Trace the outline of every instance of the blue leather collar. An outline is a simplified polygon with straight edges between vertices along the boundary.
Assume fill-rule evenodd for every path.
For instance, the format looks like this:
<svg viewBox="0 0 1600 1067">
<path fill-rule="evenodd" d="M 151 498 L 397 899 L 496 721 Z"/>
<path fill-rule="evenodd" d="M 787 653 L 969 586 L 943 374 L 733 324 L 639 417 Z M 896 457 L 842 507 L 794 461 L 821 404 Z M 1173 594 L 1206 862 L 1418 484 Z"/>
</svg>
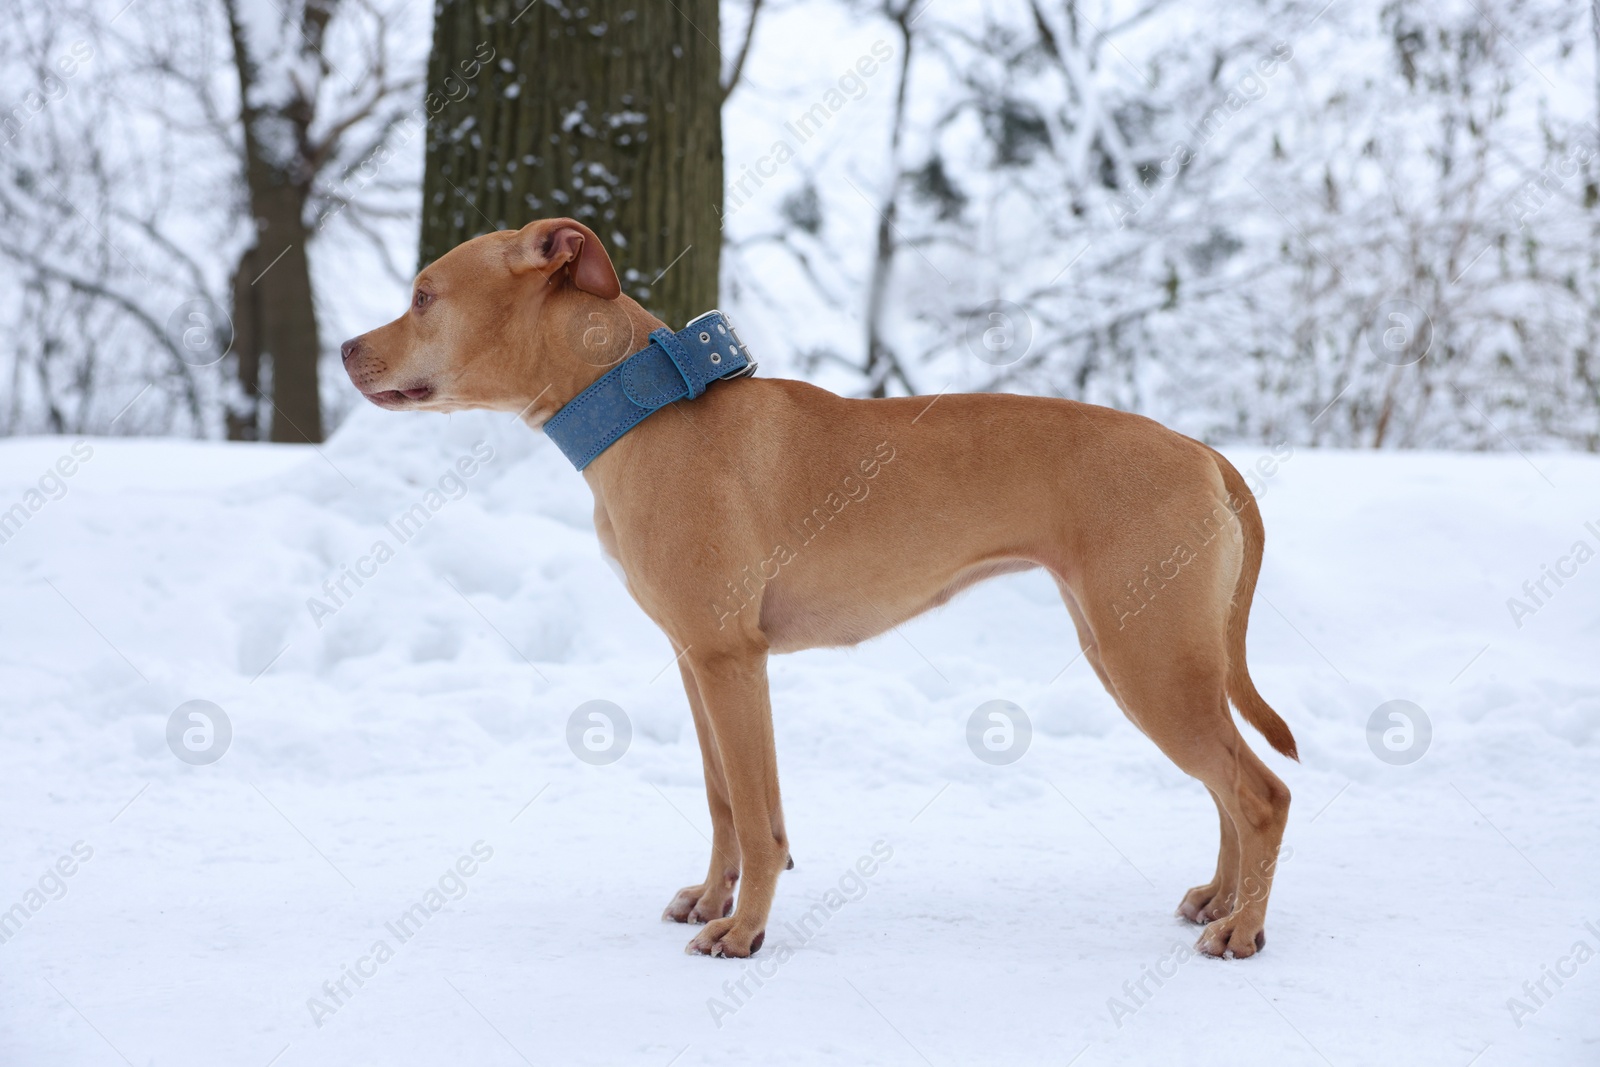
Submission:
<svg viewBox="0 0 1600 1067">
<path fill-rule="evenodd" d="M 713 381 L 752 374 L 757 366 L 723 312 L 714 309 L 690 322 L 681 332 L 658 329 L 649 334 L 651 345 L 625 359 L 562 408 L 543 425 L 544 432 L 580 471 L 623 435 L 660 408 L 681 399 L 697 399 Z"/>
</svg>

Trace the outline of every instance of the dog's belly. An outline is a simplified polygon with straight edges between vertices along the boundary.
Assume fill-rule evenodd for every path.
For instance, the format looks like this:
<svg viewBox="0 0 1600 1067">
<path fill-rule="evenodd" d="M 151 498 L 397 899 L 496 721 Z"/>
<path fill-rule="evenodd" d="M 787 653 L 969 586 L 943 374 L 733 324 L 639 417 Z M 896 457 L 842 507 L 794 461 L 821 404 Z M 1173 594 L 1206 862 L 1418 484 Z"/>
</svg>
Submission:
<svg viewBox="0 0 1600 1067">
<path fill-rule="evenodd" d="M 855 583 L 830 583 L 829 592 L 820 593 L 795 582 L 774 581 L 764 587 L 760 611 L 760 627 L 772 652 L 787 653 L 811 648 L 851 646 L 875 637 L 926 611 L 941 606 L 967 588 L 990 577 L 1032 569 L 1041 564 L 1024 559 L 998 559 L 972 564 L 921 589 L 896 582 L 895 586 L 879 589 Z"/>
</svg>

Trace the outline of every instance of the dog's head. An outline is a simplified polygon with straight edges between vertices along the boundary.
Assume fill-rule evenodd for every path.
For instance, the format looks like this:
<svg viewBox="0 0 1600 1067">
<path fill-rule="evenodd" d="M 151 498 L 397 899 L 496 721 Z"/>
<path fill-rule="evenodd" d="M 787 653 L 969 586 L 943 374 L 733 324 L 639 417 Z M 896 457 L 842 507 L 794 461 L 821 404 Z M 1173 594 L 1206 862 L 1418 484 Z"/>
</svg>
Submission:
<svg viewBox="0 0 1600 1067">
<path fill-rule="evenodd" d="M 409 309 L 395 321 L 345 342 L 340 348 L 351 383 L 376 405 L 391 410 L 453 411 L 474 408 L 523 411 L 546 392 L 550 412 L 598 375 L 596 369 L 610 366 L 630 353 L 640 310 L 630 298 L 621 297 L 618 276 L 599 238 L 584 224 L 566 218 L 535 221 L 520 229 L 494 232 L 466 241 L 420 271 L 413 284 Z"/>
</svg>

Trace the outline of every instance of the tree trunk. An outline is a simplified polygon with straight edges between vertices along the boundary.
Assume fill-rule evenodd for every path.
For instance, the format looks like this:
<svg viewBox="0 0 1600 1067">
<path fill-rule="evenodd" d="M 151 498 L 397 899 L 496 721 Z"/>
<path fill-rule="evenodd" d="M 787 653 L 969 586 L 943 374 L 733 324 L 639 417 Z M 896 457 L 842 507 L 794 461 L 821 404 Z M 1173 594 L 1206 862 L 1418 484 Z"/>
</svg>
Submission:
<svg viewBox="0 0 1600 1067">
<path fill-rule="evenodd" d="M 303 199 L 294 189 L 270 185 L 260 189 L 252 182 L 249 196 L 259 242 L 242 256 L 232 280 L 235 363 L 242 394 L 227 413 L 229 437 L 236 440 L 259 440 L 258 409 L 262 393 L 261 368 L 270 370 L 270 439 L 275 442 L 315 443 L 323 440 L 318 374 L 319 336 L 306 252 L 307 233 L 302 221 Z"/>
<path fill-rule="evenodd" d="M 423 265 L 469 237 L 545 217 L 570 216 L 586 223 L 605 240 L 626 292 L 675 328 L 717 303 L 723 177 L 718 0 L 675 0 L 675 4 L 626 0 L 591 0 L 583 7 L 517 0 L 439 0 L 428 82 L 428 135 L 420 254 Z"/>
<path fill-rule="evenodd" d="M 256 289 L 249 284 L 264 265 L 258 262 L 256 246 L 252 246 L 241 255 L 230 280 L 232 330 L 229 366 L 237 378 L 239 391 L 227 397 L 224 409 L 227 439 L 239 441 L 260 440 L 260 361 L 262 342 L 259 323 L 260 317 Z"/>
<path fill-rule="evenodd" d="M 251 182 L 251 203 L 257 227 L 257 245 L 246 259 L 258 273 L 235 281 L 254 293 L 255 314 L 248 317 L 256 331 L 254 349 L 271 375 L 271 400 L 270 439 L 275 442 L 315 443 L 323 440 L 318 374 L 320 343 L 306 247 L 308 234 L 303 219 L 305 200 L 303 191 L 283 181 L 260 188 Z"/>
<path fill-rule="evenodd" d="M 270 439 L 275 442 L 312 443 L 323 441 L 318 375 L 320 344 L 306 246 L 309 233 L 305 217 L 312 176 L 304 158 L 312 116 L 311 106 L 298 92 L 277 104 L 256 105 L 259 71 L 234 4 L 227 5 L 241 92 L 248 204 L 255 231 L 255 244 L 241 257 L 233 278 L 235 366 L 240 376 L 241 401 L 226 417 L 230 439 L 255 439 L 260 435 L 254 401 L 260 394 L 260 372 L 270 371 Z M 306 5 L 299 33 L 313 48 L 332 11 L 331 1 Z"/>
</svg>

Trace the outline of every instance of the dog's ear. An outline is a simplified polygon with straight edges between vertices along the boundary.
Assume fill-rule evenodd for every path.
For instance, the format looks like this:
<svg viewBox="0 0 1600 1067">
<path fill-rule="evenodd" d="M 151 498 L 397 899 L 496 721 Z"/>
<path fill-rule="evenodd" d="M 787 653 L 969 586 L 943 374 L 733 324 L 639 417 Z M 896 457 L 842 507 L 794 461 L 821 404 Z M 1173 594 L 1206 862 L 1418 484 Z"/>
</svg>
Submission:
<svg viewBox="0 0 1600 1067">
<path fill-rule="evenodd" d="M 549 278 L 565 267 L 577 288 L 605 299 L 615 299 L 621 292 L 618 276 L 599 238 L 584 224 L 568 218 L 538 220 L 519 230 L 509 256 L 509 264 L 514 273 L 537 269 Z"/>
</svg>

